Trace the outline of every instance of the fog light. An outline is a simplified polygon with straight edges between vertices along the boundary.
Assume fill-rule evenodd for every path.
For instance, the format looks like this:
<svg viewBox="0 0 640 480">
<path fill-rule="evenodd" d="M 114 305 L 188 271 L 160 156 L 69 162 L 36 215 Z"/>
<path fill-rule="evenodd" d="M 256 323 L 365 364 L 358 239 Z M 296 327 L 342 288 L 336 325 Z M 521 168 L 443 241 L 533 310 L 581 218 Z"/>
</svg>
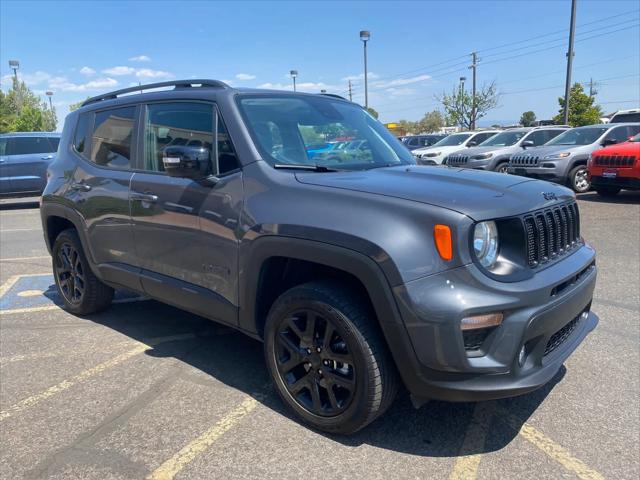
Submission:
<svg viewBox="0 0 640 480">
<path fill-rule="evenodd" d="M 461 322 L 461 330 L 471 330 L 498 326 L 502 323 L 503 317 L 503 313 L 492 313 L 482 315 L 467 317 L 463 318 Z"/>
<path fill-rule="evenodd" d="M 518 355 L 518 363 L 521 368 L 524 364 L 526 360 L 526 346 L 523 346 L 520 351 Z"/>
</svg>

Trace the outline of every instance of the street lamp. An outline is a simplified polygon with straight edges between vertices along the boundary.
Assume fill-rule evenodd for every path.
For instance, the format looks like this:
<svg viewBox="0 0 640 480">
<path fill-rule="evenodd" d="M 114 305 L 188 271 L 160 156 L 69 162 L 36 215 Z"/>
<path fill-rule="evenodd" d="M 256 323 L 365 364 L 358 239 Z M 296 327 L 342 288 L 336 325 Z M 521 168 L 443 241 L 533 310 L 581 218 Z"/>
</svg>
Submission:
<svg viewBox="0 0 640 480">
<path fill-rule="evenodd" d="M 364 72 L 365 94 L 365 108 L 368 108 L 368 85 L 367 62 L 367 43 L 370 39 L 370 31 L 363 30 L 365 31 L 360 31 L 360 38 L 363 42 L 364 48 Z"/>
<path fill-rule="evenodd" d="M 321 89 L 320 92 L 322 94 L 326 94 L 327 90 L 325 89 Z"/>
<path fill-rule="evenodd" d="M 291 69 L 290 74 L 293 80 L 293 89 L 295 93 L 296 91 L 296 78 L 298 75 L 298 71 L 296 70 L 292 70 Z"/>
<path fill-rule="evenodd" d="M 9 60 L 9 66 L 12 70 L 13 69 L 15 81 L 17 82 L 18 78 L 17 77 L 17 71 L 19 67 L 19 61 L 17 60 Z"/>
<path fill-rule="evenodd" d="M 50 106 L 50 110 L 53 111 L 52 102 L 52 97 L 54 93 L 53 91 L 46 91 L 45 93 L 46 95 L 49 99 Z"/>
<path fill-rule="evenodd" d="M 460 93 L 461 95 L 464 91 L 464 84 L 466 80 L 466 77 L 463 76 L 459 78 L 460 82 Z"/>
</svg>

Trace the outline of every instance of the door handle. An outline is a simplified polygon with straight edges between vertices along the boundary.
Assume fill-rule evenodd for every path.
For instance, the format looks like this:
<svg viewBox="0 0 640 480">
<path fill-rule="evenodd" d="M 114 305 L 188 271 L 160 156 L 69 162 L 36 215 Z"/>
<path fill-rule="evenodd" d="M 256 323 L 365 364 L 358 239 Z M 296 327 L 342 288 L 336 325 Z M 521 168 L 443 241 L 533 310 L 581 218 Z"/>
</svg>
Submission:
<svg viewBox="0 0 640 480">
<path fill-rule="evenodd" d="M 150 203 L 154 203 L 158 201 L 158 196 L 151 194 L 145 193 L 131 192 L 130 195 L 130 199 L 132 200 L 136 200 Z"/>
<path fill-rule="evenodd" d="M 70 188 L 73 190 L 87 192 L 91 190 L 92 188 L 91 186 L 83 183 L 73 183 Z"/>
</svg>

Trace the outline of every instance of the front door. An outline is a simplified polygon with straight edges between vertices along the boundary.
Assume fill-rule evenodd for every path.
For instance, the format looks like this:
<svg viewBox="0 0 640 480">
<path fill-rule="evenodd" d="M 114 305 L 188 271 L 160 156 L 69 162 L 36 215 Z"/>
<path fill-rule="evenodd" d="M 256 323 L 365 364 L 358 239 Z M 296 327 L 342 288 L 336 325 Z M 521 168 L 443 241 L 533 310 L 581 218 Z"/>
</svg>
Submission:
<svg viewBox="0 0 640 480">
<path fill-rule="evenodd" d="M 191 179 L 171 177 L 165 173 L 163 164 L 164 150 L 168 147 L 179 146 L 203 148 L 207 151 L 211 162 L 217 150 L 214 146 L 216 116 L 213 104 L 201 102 L 162 102 L 145 105 L 141 118 L 143 147 L 140 156 L 141 160 L 131 182 L 130 205 L 138 265 L 142 268 L 142 284 L 148 294 L 167 302 L 201 314 L 226 320 L 233 316 L 231 304 L 217 292 L 211 289 L 210 270 L 203 251 L 207 247 L 203 242 L 200 226 L 200 213 L 208 205 L 222 186 L 199 183 Z M 219 315 L 214 310 L 222 310 Z"/>
</svg>

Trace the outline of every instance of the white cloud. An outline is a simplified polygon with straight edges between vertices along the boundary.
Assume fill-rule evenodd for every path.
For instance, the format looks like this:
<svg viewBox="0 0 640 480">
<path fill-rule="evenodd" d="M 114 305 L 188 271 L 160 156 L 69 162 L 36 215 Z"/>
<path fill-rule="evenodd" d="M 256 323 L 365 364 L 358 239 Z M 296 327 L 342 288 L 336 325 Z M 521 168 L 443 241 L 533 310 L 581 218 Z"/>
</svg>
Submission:
<svg viewBox="0 0 640 480">
<path fill-rule="evenodd" d="M 375 82 L 371 85 L 376 88 L 384 88 L 407 85 L 424 81 L 431 79 L 431 75 L 424 74 L 413 77 L 405 78 L 401 78 L 389 81 L 381 81 Z"/>
<path fill-rule="evenodd" d="M 297 82 L 296 87 L 297 91 L 311 93 L 320 93 L 320 90 L 326 90 L 330 93 L 343 89 L 343 86 L 332 85 L 321 82 Z M 293 83 L 275 83 L 267 82 L 258 86 L 258 88 L 281 90 L 293 90 Z"/>
<path fill-rule="evenodd" d="M 97 72 L 94 69 L 87 66 L 83 66 L 79 71 L 81 74 L 89 76 L 92 75 L 93 75 Z"/>
<path fill-rule="evenodd" d="M 124 66 L 115 66 L 117 67 L 113 67 L 106 69 L 102 70 L 102 74 L 103 73 L 110 75 L 120 76 L 125 75 L 131 75 L 135 73 L 136 69 L 132 67 Z"/>
<path fill-rule="evenodd" d="M 55 92 L 81 92 L 93 90 L 101 90 L 110 89 L 118 85 L 118 81 L 112 78 L 102 78 L 90 81 L 86 83 L 78 84 L 70 81 L 64 77 L 53 77 L 49 82 L 49 88 Z"/>
<path fill-rule="evenodd" d="M 401 88 L 391 87 L 384 90 L 386 91 L 384 92 L 388 93 L 391 98 L 405 96 L 413 95 L 417 92 L 416 89 L 410 88 Z"/>
<path fill-rule="evenodd" d="M 244 81 L 248 80 L 252 80 L 256 78 L 256 76 L 251 74 L 243 73 L 239 73 L 235 75 L 235 77 L 236 79 Z"/>
<path fill-rule="evenodd" d="M 351 75 L 341 78 L 343 79 L 341 80 L 346 82 L 350 80 L 353 82 L 355 81 L 359 81 L 364 79 L 364 73 L 360 73 L 360 74 L 355 75 Z M 368 72 L 367 76 L 369 80 L 373 80 L 379 78 L 379 75 L 373 72 Z"/>
<path fill-rule="evenodd" d="M 135 71 L 136 77 L 141 78 L 155 78 L 170 77 L 173 75 L 169 72 L 159 70 L 145 69 L 139 69 Z"/>
<path fill-rule="evenodd" d="M 151 60 L 151 58 L 145 55 L 140 55 L 138 56 L 130 57 L 128 60 L 132 62 L 150 62 Z"/>
</svg>

